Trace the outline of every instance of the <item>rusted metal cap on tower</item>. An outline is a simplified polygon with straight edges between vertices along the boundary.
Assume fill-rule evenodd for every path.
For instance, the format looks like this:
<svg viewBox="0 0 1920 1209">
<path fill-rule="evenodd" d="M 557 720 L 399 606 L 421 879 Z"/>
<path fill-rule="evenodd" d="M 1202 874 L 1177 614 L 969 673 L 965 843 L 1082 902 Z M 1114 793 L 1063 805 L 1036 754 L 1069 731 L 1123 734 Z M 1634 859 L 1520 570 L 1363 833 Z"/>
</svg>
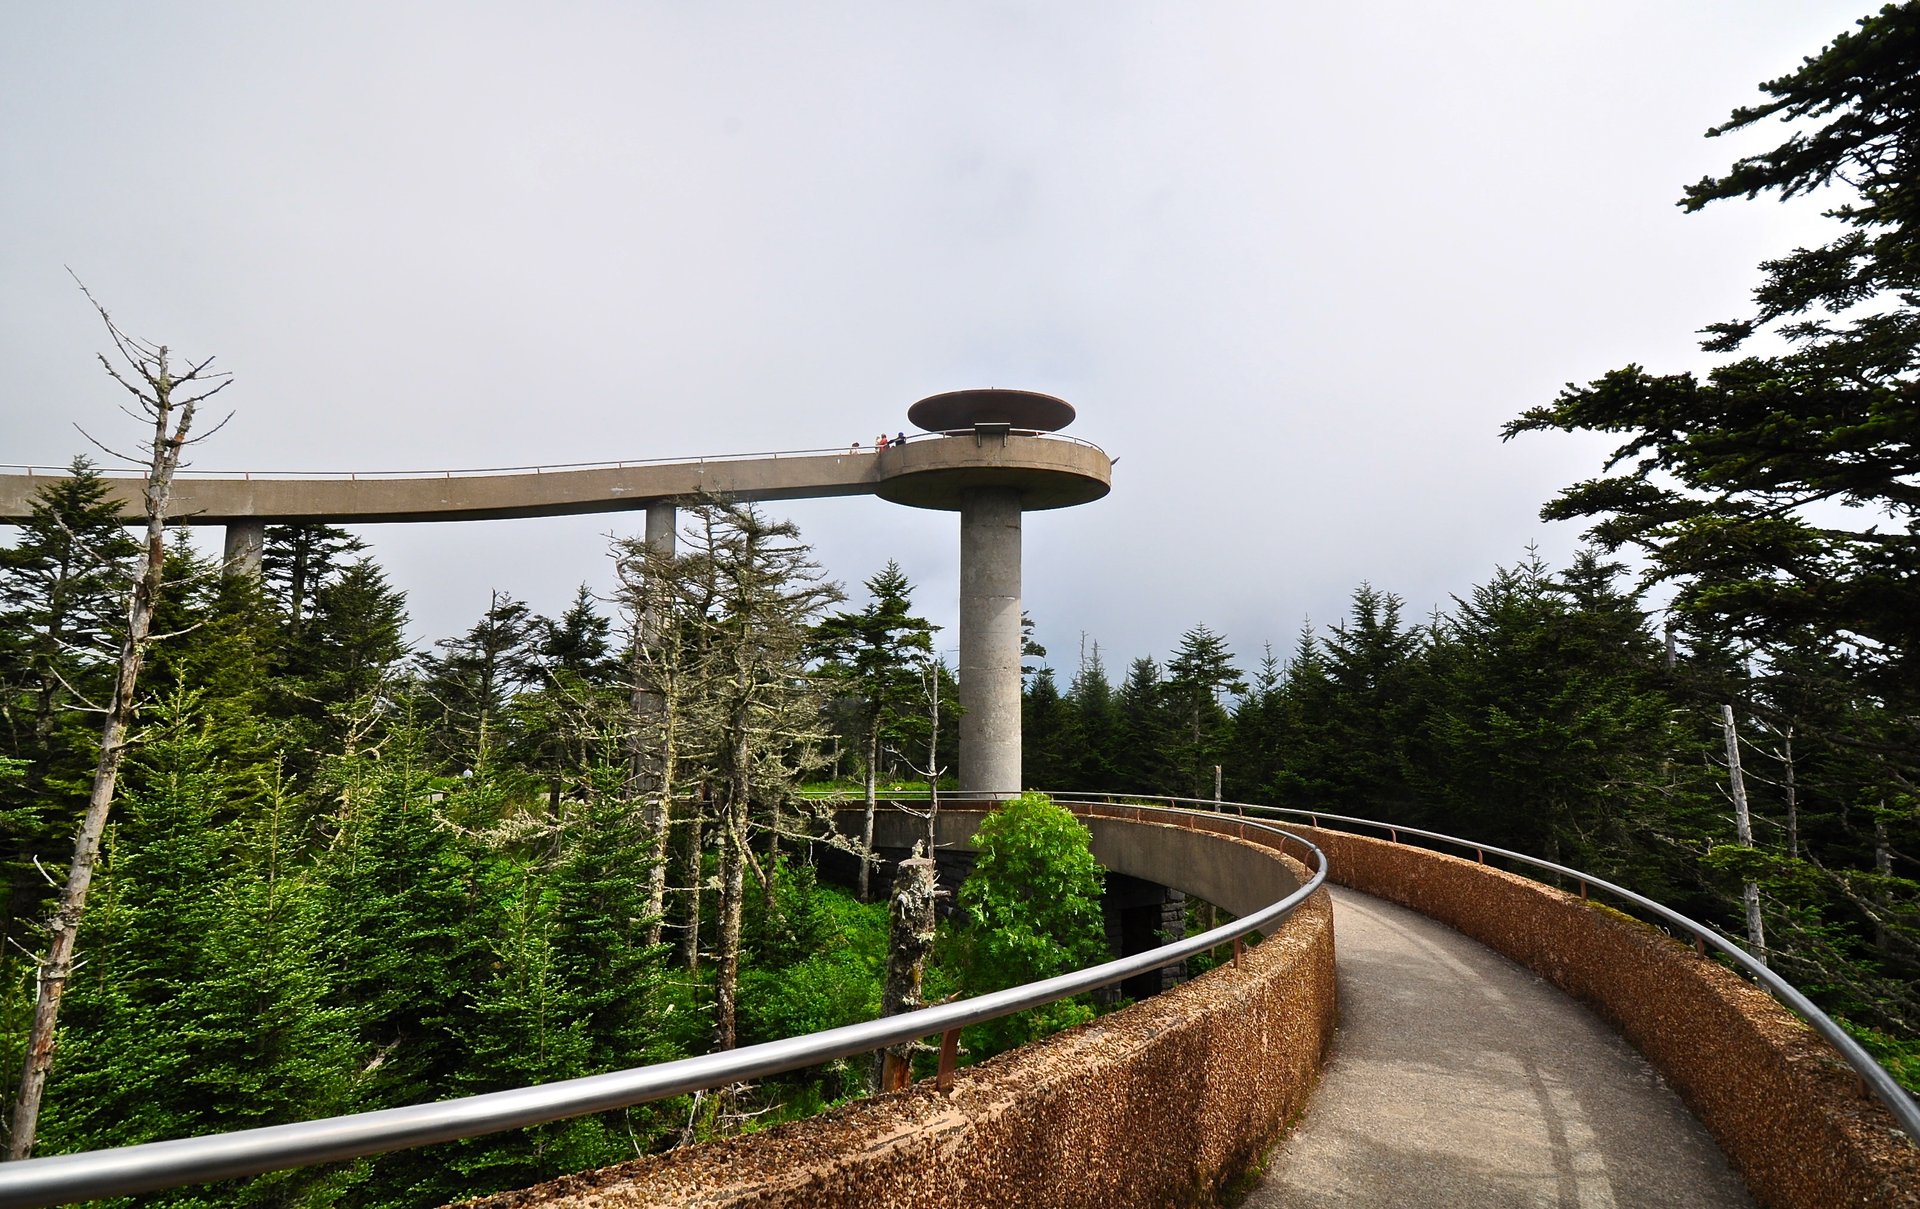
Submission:
<svg viewBox="0 0 1920 1209">
<path fill-rule="evenodd" d="M 1015 430 L 1050 432 L 1064 428 L 1076 418 L 1074 408 L 1062 399 L 1042 393 L 1023 390 L 990 388 L 953 391 L 924 398 L 909 407 L 908 420 L 922 429 L 933 432 L 950 432 L 972 428 L 980 424 L 1006 425 Z"/>
</svg>

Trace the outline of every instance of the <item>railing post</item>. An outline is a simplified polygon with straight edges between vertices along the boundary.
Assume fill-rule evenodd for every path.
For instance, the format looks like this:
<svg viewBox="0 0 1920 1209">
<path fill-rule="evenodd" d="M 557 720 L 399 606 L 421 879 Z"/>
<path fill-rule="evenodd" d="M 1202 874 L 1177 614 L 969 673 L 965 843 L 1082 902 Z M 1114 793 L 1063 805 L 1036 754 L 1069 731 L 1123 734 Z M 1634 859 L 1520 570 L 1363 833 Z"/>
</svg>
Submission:
<svg viewBox="0 0 1920 1209">
<path fill-rule="evenodd" d="M 881 1087 L 882 1092 L 905 1091 L 912 1084 L 911 1060 L 904 1059 L 889 1050 L 884 1053 Z"/>
<path fill-rule="evenodd" d="M 947 1029 L 942 1035 L 936 1085 L 938 1090 L 944 1093 L 952 1091 L 957 1065 L 957 1052 L 960 1029 Z"/>
</svg>

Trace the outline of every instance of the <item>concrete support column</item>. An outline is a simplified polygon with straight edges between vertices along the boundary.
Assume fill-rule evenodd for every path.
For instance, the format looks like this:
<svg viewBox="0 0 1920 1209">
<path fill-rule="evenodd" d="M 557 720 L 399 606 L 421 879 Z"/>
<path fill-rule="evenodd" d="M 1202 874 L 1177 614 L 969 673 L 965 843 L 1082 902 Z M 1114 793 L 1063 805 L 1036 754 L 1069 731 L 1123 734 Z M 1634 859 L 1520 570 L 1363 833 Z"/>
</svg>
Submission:
<svg viewBox="0 0 1920 1209">
<path fill-rule="evenodd" d="M 658 748 L 651 741 L 666 702 L 649 669 L 650 655 L 658 646 L 665 622 L 659 604 L 659 584 L 649 571 L 643 590 L 643 598 L 635 603 L 637 611 L 631 702 L 638 727 L 634 755 L 641 792 L 652 794 L 660 788 L 663 778 L 662 760 Z M 677 552 L 677 506 L 668 500 L 648 503 L 645 522 L 645 545 L 653 555 L 670 560 Z M 655 827 L 666 827 L 665 806 L 650 818 Z M 657 874 L 664 869 L 664 865 L 654 867 Z"/>
<path fill-rule="evenodd" d="M 966 488 L 962 496 L 958 690 L 964 710 L 960 720 L 959 782 L 961 795 L 1011 795 L 1021 789 L 1021 498 L 1018 489 L 1001 487 Z"/>
<path fill-rule="evenodd" d="M 249 577 L 256 580 L 260 578 L 266 526 L 264 522 L 234 522 L 226 526 L 224 548 L 224 577 L 229 578 Z"/>
<path fill-rule="evenodd" d="M 677 551 L 677 507 L 672 501 L 656 501 L 647 504 L 645 516 L 645 541 L 650 550 L 663 556 L 672 557 Z"/>
</svg>

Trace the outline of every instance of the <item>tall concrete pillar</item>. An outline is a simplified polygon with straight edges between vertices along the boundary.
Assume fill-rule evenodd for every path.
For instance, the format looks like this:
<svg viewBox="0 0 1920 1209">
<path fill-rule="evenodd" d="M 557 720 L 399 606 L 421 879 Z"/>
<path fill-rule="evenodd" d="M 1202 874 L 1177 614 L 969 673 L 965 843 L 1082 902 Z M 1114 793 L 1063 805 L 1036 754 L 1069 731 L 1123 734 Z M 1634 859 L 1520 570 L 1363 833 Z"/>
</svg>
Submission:
<svg viewBox="0 0 1920 1209">
<path fill-rule="evenodd" d="M 677 552 L 677 507 L 672 501 L 656 501 L 647 504 L 645 516 L 645 543 L 656 554 L 671 557 Z"/>
<path fill-rule="evenodd" d="M 1021 789 L 1021 493 L 1009 487 L 971 487 L 962 492 L 959 642 L 959 690 L 964 711 L 960 720 L 959 786 L 961 794 L 1010 795 Z"/>
<path fill-rule="evenodd" d="M 635 658 L 631 702 L 638 724 L 636 739 L 641 745 L 635 752 L 637 773 L 642 791 L 651 794 L 659 788 L 664 778 L 658 749 L 648 741 L 665 707 L 665 699 L 649 671 L 650 653 L 657 648 L 666 622 L 657 606 L 657 587 L 650 575 L 643 600 L 637 603 Z M 655 501 L 646 506 L 645 543 L 652 555 L 672 559 L 677 550 L 677 507 L 670 501 Z M 650 820 L 655 827 L 665 827 L 665 806 Z M 664 865 L 658 865 L 653 872 L 663 873 Z"/>
<path fill-rule="evenodd" d="M 229 578 L 250 577 L 258 580 L 260 576 L 266 526 L 264 522 L 235 522 L 226 525 L 224 549 L 224 577 Z"/>
</svg>

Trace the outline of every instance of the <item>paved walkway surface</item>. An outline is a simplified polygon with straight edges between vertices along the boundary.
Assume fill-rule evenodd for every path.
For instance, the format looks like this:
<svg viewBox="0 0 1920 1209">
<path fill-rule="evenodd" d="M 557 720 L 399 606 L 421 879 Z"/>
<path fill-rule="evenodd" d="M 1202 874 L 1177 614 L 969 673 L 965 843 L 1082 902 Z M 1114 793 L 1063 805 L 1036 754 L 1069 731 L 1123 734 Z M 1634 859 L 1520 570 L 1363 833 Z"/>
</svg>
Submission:
<svg viewBox="0 0 1920 1209">
<path fill-rule="evenodd" d="M 1707 1133 L 1643 1058 L 1608 1026 L 1539 977 L 1444 925 L 1380 900 L 1334 887 L 1341 1021 L 1322 1081 L 1302 1118 L 1272 1157 L 1264 1182 L 1243 1203 L 1250 1209 L 1350 1209 L 1363 1206 L 1711 1209 L 1752 1206 L 1752 1201 Z"/>
</svg>

